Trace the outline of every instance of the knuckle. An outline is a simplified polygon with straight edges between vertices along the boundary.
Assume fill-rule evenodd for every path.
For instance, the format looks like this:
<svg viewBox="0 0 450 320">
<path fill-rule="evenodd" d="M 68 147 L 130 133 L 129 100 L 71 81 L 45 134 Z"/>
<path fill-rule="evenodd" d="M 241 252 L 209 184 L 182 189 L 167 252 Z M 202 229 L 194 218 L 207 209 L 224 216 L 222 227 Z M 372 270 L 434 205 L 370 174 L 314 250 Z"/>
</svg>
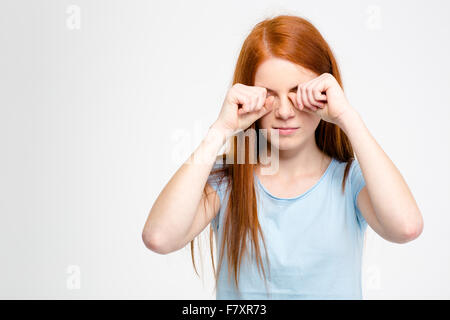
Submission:
<svg viewBox="0 0 450 320">
<path fill-rule="evenodd" d="M 263 100 L 268 96 L 267 90 L 265 90 L 265 92 L 264 90 L 260 96 Z"/>
<path fill-rule="evenodd" d="M 256 101 L 256 107 L 259 108 L 261 107 L 264 100 L 262 96 L 258 95 Z"/>
</svg>

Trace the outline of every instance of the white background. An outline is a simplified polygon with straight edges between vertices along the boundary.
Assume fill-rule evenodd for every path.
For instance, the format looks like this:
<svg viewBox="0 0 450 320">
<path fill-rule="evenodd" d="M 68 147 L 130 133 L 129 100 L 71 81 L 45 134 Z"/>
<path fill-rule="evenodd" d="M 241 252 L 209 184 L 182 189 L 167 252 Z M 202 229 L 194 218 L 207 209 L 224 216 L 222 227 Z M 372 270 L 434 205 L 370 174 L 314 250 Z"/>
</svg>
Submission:
<svg viewBox="0 0 450 320">
<path fill-rule="evenodd" d="M 242 42 L 255 24 L 264 18 L 286 13 L 307 18 L 317 27 L 331 46 L 341 68 L 345 92 L 353 107 L 358 110 L 372 134 L 399 169 L 409 185 L 424 216 L 425 229 L 418 239 L 406 244 L 392 244 L 368 230 L 363 272 L 364 299 L 433 298 L 450 299 L 450 180 L 449 157 L 450 22 L 448 1 L 114 1 L 35 1 L 1 0 L 0 8 L 0 298 L 64 299 L 95 298 L 148 299 L 215 299 L 206 231 L 202 235 L 203 279 L 195 276 L 188 247 L 168 255 L 159 255 L 146 249 L 141 239 L 141 232 L 149 210 L 159 193 L 186 156 L 195 149 L 209 126 L 216 118 L 230 84 L 237 56 Z"/>
</svg>

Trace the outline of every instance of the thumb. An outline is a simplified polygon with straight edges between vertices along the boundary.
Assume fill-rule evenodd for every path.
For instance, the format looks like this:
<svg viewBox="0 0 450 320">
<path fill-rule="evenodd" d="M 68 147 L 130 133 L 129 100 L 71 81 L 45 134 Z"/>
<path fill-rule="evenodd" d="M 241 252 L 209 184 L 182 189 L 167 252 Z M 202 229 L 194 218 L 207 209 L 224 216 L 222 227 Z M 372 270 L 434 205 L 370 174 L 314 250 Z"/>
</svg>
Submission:
<svg viewBox="0 0 450 320">
<path fill-rule="evenodd" d="M 265 103 L 263 107 L 259 110 L 258 115 L 260 117 L 264 116 L 266 114 L 271 111 L 272 111 L 273 107 L 274 100 L 274 96 L 271 96 L 267 98 Z"/>
</svg>

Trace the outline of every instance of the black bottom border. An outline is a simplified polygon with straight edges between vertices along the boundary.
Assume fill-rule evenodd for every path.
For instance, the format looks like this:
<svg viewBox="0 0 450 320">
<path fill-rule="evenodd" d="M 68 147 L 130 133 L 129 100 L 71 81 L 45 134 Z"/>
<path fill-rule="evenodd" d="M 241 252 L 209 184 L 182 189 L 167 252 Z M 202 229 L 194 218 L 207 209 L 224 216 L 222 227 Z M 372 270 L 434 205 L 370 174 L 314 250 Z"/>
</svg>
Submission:
<svg viewBox="0 0 450 320">
<path fill-rule="evenodd" d="M 69 316 L 77 316 L 81 317 L 110 314 L 116 317 L 130 317 L 135 311 L 144 316 L 148 314 L 149 319 L 158 319 L 162 317 L 169 319 L 277 319 L 284 314 L 290 318 L 300 318 L 307 315 L 320 316 L 328 315 L 335 316 L 341 316 L 354 315 L 359 317 L 368 314 L 375 316 L 393 316 L 397 314 L 402 317 L 416 315 L 420 308 L 428 309 L 438 313 L 441 307 L 446 315 L 450 300 L 1 300 L 0 305 L 2 312 L 10 311 L 14 315 L 19 316 L 26 313 L 35 317 L 39 315 L 50 316 L 55 315 L 59 318 Z M 362 313 L 358 312 L 360 307 Z"/>
</svg>

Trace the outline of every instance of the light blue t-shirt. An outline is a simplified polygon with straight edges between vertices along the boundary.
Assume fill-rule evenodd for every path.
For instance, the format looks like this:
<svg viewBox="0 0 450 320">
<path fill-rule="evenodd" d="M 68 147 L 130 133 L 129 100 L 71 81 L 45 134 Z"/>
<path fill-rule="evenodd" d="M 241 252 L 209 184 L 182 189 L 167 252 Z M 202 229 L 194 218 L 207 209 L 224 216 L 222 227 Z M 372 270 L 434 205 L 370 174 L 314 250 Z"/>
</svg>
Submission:
<svg viewBox="0 0 450 320">
<path fill-rule="evenodd" d="M 358 161 L 353 160 L 347 179 L 344 194 L 341 185 L 346 163 L 333 158 L 328 167 L 318 182 L 304 193 L 293 198 L 280 198 L 273 195 L 262 185 L 256 174 L 254 174 L 255 184 L 258 200 L 258 217 L 265 239 L 270 267 L 267 264 L 264 246 L 260 238 L 260 251 L 267 279 L 267 287 L 255 260 L 249 260 L 253 248 L 249 245 L 242 262 L 239 277 L 239 292 L 237 291 L 232 277 L 228 278 L 228 264 L 225 252 L 221 269 L 219 275 L 216 298 L 220 300 L 225 299 L 362 299 L 361 272 L 364 235 L 367 223 L 358 208 L 356 202 L 357 197 L 365 182 Z M 220 245 L 222 240 L 225 205 L 230 194 L 226 190 L 226 179 L 218 186 L 210 176 L 207 181 L 217 192 L 221 201 L 221 209 L 211 223 L 218 240 L 216 257 L 220 256 Z M 214 168 L 222 165 L 215 163 Z"/>
</svg>

